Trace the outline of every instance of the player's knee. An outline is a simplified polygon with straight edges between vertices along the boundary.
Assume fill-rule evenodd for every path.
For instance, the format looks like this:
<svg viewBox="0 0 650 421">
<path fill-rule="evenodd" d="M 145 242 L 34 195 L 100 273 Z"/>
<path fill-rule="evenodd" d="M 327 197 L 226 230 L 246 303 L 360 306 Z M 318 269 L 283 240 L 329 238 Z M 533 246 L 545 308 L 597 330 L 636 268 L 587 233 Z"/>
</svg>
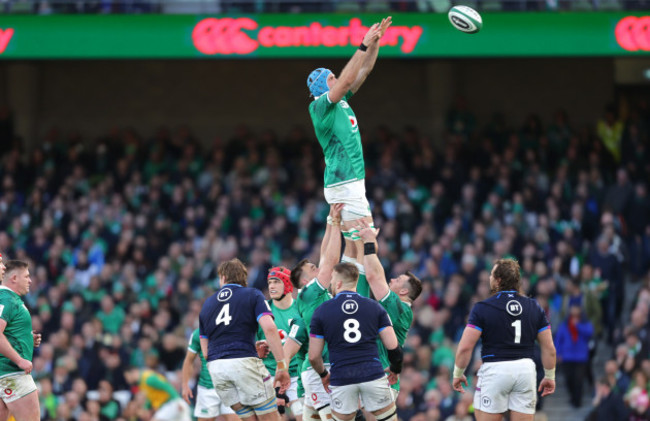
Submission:
<svg viewBox="0 0 650 421">
<path fill-rule="evenodd" d="M 240 419 L 244 419 L 252 417 L 255 415 L 255 411 L 251 407 L 247 406 L 244 406 L 240 404 L 236 404 L 231 407 L 236 414 Z"/>
<path fill-rule="evenodd" d="M 398 417 L 397 419 L 396 407 L 395 405 L 391 405 L 390 407 L 377 411 L 373 412 L 377 421 L 397 421 Z"/>
<path fill-rule="evenodd" d="M 275 395 L 267 400 L 257 405 L 252 407 L 256 415 L 263 415 L 271 413 L 277 411 L 277 401 Z"/>
<path fill-rule="evenodd" d="M 317 411 L 320 418 L 323 421 L 331 420 L 333 416 L 332 413 L 331 409 L 329 405 L 326 405 L 326 406 L 319 408 Z"/>
</svg>

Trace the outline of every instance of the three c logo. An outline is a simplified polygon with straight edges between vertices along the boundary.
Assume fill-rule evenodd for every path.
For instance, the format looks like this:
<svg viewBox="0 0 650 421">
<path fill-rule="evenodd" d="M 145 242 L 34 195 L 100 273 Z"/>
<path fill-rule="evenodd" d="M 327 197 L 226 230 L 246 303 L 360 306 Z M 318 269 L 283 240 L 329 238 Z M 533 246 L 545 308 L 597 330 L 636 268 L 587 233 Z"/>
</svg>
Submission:
<svg viewBox="0 0 650 421">
<path fill-rule="evenodd" d="M 650 51 L 650 16 L 639 17 L 629 16 L 620 20 L 616 26 L 615 31 L 615 36 L 618 43 L 622 48 L 628 51 Z"/>
<path fill-rule="evenodd" d="M 254 30 L 258 28 L 258 23 L 249 18 L 207 18 L 200 21 L 195 27 L 192 33 L 192 37 L 194 45 L 201 53 L 209 55 L 221 54 L 225 55 L 234 54 L 248 54 L 254 51 L 258 48 L 258 42 L 253 40 L 241 30 Z"/>
</svg>

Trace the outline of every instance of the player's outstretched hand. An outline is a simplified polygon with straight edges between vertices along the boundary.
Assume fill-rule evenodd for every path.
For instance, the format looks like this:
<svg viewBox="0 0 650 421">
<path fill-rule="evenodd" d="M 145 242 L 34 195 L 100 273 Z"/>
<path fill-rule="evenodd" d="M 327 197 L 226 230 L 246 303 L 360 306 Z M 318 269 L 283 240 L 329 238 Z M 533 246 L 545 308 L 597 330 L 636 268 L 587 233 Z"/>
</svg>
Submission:
<svg viewBox="0 0 650 421">
<path fill-rule="evenodd" d="M 374 23 L 369 29 L 364 37 L 362 41 L 364 45 L 368 46 L 374 42 L 378 41 L 381 35 L 381 29 L 379 23 Z"/>
<path fill-rule="evenodd" d="M 183 384 L 182 389 L 182 398 L 189 404 L 191 404 L 190 398 L 191 399 L 193 398 L 193 394 L 191 390 L 187 385 L 188 384 Z"/>
<path fill-rule="evenodd" d="M 256 350 L 259 358 L 263 359 L 267 357 L 270 351 L 270 349 L 266 340 L 260 340 L 255 343 Z"/>
<path fill-rule="evenodd" d="M 42 339 L 42 335 L 39 333 L 34 332 L 36 331 L 32 331 L 34 347 L 39 347 L 41 343 Z"/>
<path fill-rule="evenodd" d="M 25 371 L 26 374 L 30 374 L 32 370 L 32 362 L 28 360 L 20 358 L 22 359 L 17 364 L 20 369 Z"/>
<path fill-rule="evenodd" d="M 380 230 L 377 228 L 371 228 L 370 224 L 366 221 L 362 219 L 352 222 L 355 229 L 359 231 L 359 235 L 364 243 L 371 242 L 375 242 Z"/>
<path fill-rule="evenodd" d="M 275 378 L 275 382 L 274 387 L 279 387 L 279 393 L 284 394 L 286 390 L 290 387 L 291 379 L 289 373 L 285 369 L 280 371 L 276 371 Z"/>
<path fill-rule="evenodd" d="M 392 23 L 392 18 L 393 17 L 389 16 L 385 18 L 383 18 L 379 28 L 380 33 L 379 34 L 379 38 L 381 38 L 385 33 L 387 29 Z"/>
<path fill-rule="evenodd" d="M 467 380 L 465 375 L 463 375 L 463 376 L 459 378 L 457 377 L 453 378 L 452 385 L 454 390 L 455 390 L 461 393 L 465 393 L 465 389 L 463 388 L 463 384 L 466 388 L 468 385 Z"/>
<path fill-rule="evenodd" d="M 344 207 L 344 203 L 335 203 L 330 206 L 330 210 L 329 215 L 330 216 L 334 219 L 339 221 L 340 222 L 341 217 L 341 213 Z"/>
<path fill-rule="evenodd" d="M 539 386 L 538 391 L 542 393 L 542 397 L 552 394 L 555 390 L 555 381 L 550 379 L 544 378 L 543 378 Z"/>
</svg>

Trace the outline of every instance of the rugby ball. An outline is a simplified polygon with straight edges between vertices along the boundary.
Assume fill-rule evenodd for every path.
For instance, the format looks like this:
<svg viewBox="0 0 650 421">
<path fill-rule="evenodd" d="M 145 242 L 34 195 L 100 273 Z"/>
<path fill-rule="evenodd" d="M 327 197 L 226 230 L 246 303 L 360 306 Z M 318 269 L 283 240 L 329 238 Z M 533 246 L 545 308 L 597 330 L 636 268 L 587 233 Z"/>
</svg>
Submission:
<svg viewBox="0 0 650 421">
<path fill-rule="evenodd" d="M 482 19 L 478 12 L 467 6 L 453 6 L 448 13 L 448 17 L 452 25 L 453 26 L 460 31 L 471 34 L 477 33 L 482 27 Z"/>
</svg>

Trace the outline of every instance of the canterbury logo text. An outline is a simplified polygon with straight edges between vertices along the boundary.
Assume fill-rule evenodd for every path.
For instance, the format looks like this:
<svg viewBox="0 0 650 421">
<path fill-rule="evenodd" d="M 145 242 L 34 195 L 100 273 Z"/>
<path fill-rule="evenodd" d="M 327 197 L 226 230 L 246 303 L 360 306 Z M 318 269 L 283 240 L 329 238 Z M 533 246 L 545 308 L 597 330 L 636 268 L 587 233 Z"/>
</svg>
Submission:
<svg viewBox="0 0 650 421">
<path fill-rule="evenodd" d="M 259 24 L 251 18 L 207 18 L 198 22 L 192 31 L 192 37 L 195 48 L 200 52 L 207 55 L 228 55 L 232 54 L 243 55 L 255 52 L 260 46 L 265 48 L 272 47 L 282 48 L 293 47 L 335 47 L 356 46 L 360 44 L 369 27 L 363 26 L 360 19 L 354 18 L 350 20 L 348 26 L 335 27 L 331 26 L 323 26 L 317 22 L 312 23 L 307 26 L 299 26 L 295 27 L 283 26 L 274 27 L 268 26 L 259 28 Z M 421 37 L 423 30 L 421 26 L 393 26 L 388 28 L 380 42 L 382 46 L 399 46 L 401 51 L 406 54 L 411 53 Z"/>
<path fill-rule="evenodd" d="M 650 51 L 650 16 L 639 17 L 629 16 L 620 20 L 616 26 L 615 31 L 615 36 L 618 43 L 622 48 L 628 51 Z"/>
</svg>

